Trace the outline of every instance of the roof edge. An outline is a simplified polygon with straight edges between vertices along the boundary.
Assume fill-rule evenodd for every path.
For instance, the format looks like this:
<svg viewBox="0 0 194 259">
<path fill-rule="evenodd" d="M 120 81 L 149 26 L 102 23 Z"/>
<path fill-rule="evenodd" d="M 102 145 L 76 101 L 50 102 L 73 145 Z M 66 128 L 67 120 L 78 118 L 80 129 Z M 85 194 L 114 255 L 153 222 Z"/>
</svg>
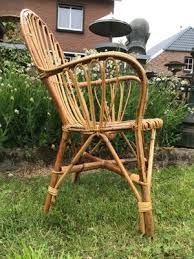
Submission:
<svg viewBox="0 0 194 259">
<path fill-rule="evenodd" d="M 165 50 L 166 50 L 178 39 L 186 32 L 192 28 L 191 26 L 188 27 L 182 30 L 178 33 L 177 32 L 177 36 L 175 33 L 175 39 L 174 37 L 173 41 L 168 44 L 167 45 L 164 49 Z"/>
</svg>

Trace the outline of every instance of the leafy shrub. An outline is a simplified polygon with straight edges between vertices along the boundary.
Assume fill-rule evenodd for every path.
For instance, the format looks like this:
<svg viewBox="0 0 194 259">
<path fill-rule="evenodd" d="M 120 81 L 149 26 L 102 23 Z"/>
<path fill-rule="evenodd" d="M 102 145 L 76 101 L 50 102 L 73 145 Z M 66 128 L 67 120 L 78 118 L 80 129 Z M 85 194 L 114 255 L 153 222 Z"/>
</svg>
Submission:
<svg viewBox="0 0 194 259">
<path fill-rule="evenodd" d="M 37 76 L 36 71 L 30 62 L 30 58 L 24 51 L 0 49 L 1 58 L 0 67 L 0 145 L 5 147 L 10 146 L 36 146 L 49 145 L 58 142 L 60 135 L 60 121 L 51 100 L 45 88 Z M 149 98 L 145 118 L 162 118 L 164 121 L 164 128 L 158 131 L 158 137 L 157 141 L 160 146 L 165 146 L 174 145 L 178 140 L 180 136 L 180 126 L 187 111 L 187 107 L 183 102 L 179 100 L 179 91 L 180 81 L 175 78 L 158 78 L 149 82 Z M 127 110 L 130 113 L 134 113 L 134 104 L 138 99 L 136 94 L 131 101 Z M 122 147 L 122 142 L 116 140 L 117 146 Z"/>
<path fill-rule="evenodd" d="M 3 70 L 0 71 L 0 146 L 33 146 L 37 145 L 39 146 L 46 145 L 57 142 L 60 129 L 60 124 L 58 116 L 52 103 L 51 99 L 48 95 L 46 90 L 39 79 L 36 78 L 27 74 L 27 70 L 33 70 L 30 63 L 24 67 L 13 62 L 4 60 L 3 65 Z"/>
<path fill-rule="evenodd" d="M 184 100 L 180 99 L 180 94 L 181 80 L 176 77 L 167 78 L 165 77 L 163 78 L 157 78 L 151 81 L 149 85 L 149 97 L 145 117 L 162 118 L 164 122 L 163 128 L 159 131 L 158 138 L 158 144 L 161 146 L 168 146 L 176 144 L 180 140 L 181 134 L 181 127 L 183 120 L 186 115 L 188 111 L 187 104 L 186 106 Z"/>
<path fill-rule="evenodd" d="M 23 69 L 27 67 L 31 62 L 30 56 L 26 50 L 22 50 L 7 48 L 0 48 L 0 68 L 3 74 L 5 68 L 5 73 L 9 65 L 10 69 L 11 69 L 10 65 L 11 65 L 15 68 L 23 68 Z"/>
<path fill-rule="evenodd" d="M 3 41 L 6 42 L 13 42 L 11 43 L 16 42 L 14 43 L 18 42 L 21 42 L 20 24 L 20 22 L 18 21 L 4 21 L 2 22 L 3 26 L 4 36 Z"/>
</svg>

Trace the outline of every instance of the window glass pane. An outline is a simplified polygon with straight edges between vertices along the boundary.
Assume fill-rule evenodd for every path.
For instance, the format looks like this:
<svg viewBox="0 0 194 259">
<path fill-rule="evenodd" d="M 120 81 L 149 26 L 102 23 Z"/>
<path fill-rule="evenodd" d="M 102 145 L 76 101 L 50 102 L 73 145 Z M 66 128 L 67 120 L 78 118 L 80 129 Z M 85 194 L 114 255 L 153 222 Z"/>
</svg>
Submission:
<svg viewBox="0 0 194 259">
<path fill-rule="evenodd" d="M 61 29 L 59 28 L 64 29 L 62 28 L 68 29 L 70 26 L 70 8 L 66 7 L 58 7 L 58 28 Z"/>
<path fill-rule="evenodd" d="M 72 8 L 71 11 L 71 28 L 73 29 L 82 30 L 83 18 L 83 10 L 81 9 Z"/>
<path fill-rule="evenodd" d="M 190 57 L 186 57 L 184 58 L 185 68 L 187 70 L 192 70 L 193 62 L 192 58 Z"/>
</svg>

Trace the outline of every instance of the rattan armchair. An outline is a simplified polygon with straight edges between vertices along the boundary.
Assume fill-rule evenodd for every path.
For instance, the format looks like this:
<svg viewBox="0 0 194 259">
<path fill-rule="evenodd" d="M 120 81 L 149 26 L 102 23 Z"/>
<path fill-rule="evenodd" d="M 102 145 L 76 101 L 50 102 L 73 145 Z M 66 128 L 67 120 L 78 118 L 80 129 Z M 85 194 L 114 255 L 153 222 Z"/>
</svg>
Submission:
<svg viewBox="0 0 194 259">
<path fill-rule="evenodd" d="M 47 214 L 51 205 L 54 201 L 65 178 L 69 174 L 74 173 L 74 181 L 77 180 L 81 172 L 100 168 L 104 168 L 116 173 L 124 177 L 134 194 L 137 201 L 140 221 L 140 229 L 142 233 L 152 236 L 154 232 L 154 227 L 152 211 L 151 192 L 151 184 L 153 160 L 156 129 L 162 127 L 163 123 L 161 119 L 145 119 L 144 115 L 147 97 L 147 78 L 144 69 L 134 57 L 130 55 L 118 52 L 106 52 L 84 57 L 76 60 L 68 61 L 64 59 L 64 55 L 58 43 L 45 23 L 32 11 L 25 9 L 21 11 L 21 27 L 24 38 L 33 60 L 47 89 L 55 104 L 60 116 L 62 124 L 62 136 L 54 167 L 51 173 L 51 178 L 45 203 L 44 210 Z M 75 134 L 80 134 L 82 140 L 71 161 L 68 165 L 62 165 L 62 161 L 69 136 Z M 113 145 L 114 139 L 120 137 L 125 142 L 131 155 L 129 158 L 121 159 Z M 99 147 L 104 144 L 106 147 L 113 159 L 108 159 L 100 158 L 97 151 Z M 131 162 L 136 163 L 137 173 L 129 171 L 125 164 Z M 150 136 L 147 151 L 145 153 L 145 146 L 144 135 L 146 131 Z M 129 141 L 128 134 L 134 137 L 134 142 Z M 138 96 L 136 99 L 131 96 Z M 133 100 L 130 105 L 131 98 Z"/>
</svg>

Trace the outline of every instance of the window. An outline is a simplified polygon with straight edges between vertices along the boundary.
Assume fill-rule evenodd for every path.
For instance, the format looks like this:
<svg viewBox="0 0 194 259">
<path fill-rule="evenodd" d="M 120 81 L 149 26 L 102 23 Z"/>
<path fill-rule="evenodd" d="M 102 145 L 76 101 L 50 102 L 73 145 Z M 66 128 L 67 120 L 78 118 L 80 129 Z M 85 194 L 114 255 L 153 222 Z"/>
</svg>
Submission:
<svg viewBox="0 0 194 259">
<path fill-rule="evenodd" d="M 192 57 L 188 57 L 190 56 L 184 58 L 185 68 L 184 70 L 191 71 L 192 69 L 193 64 L 192 59 Z"/>
<path fill-rule="evenodd" d="M 72 61 L 73 60 L 79 56 L 83 57 L 86 55 L 83 53 L 69 52 L 64 52 L 64 58 L 68 60 L 68 61 Z"/>
<path fill-rule="evenodd" d="M 83 31 L 83 7 L 77 6 L 63 5 L 59 4 L 58 7 L 58 14 L 57 25 L 57 29 L 61 30 L 65 30 L 81 32 Z"/>
</svg>

